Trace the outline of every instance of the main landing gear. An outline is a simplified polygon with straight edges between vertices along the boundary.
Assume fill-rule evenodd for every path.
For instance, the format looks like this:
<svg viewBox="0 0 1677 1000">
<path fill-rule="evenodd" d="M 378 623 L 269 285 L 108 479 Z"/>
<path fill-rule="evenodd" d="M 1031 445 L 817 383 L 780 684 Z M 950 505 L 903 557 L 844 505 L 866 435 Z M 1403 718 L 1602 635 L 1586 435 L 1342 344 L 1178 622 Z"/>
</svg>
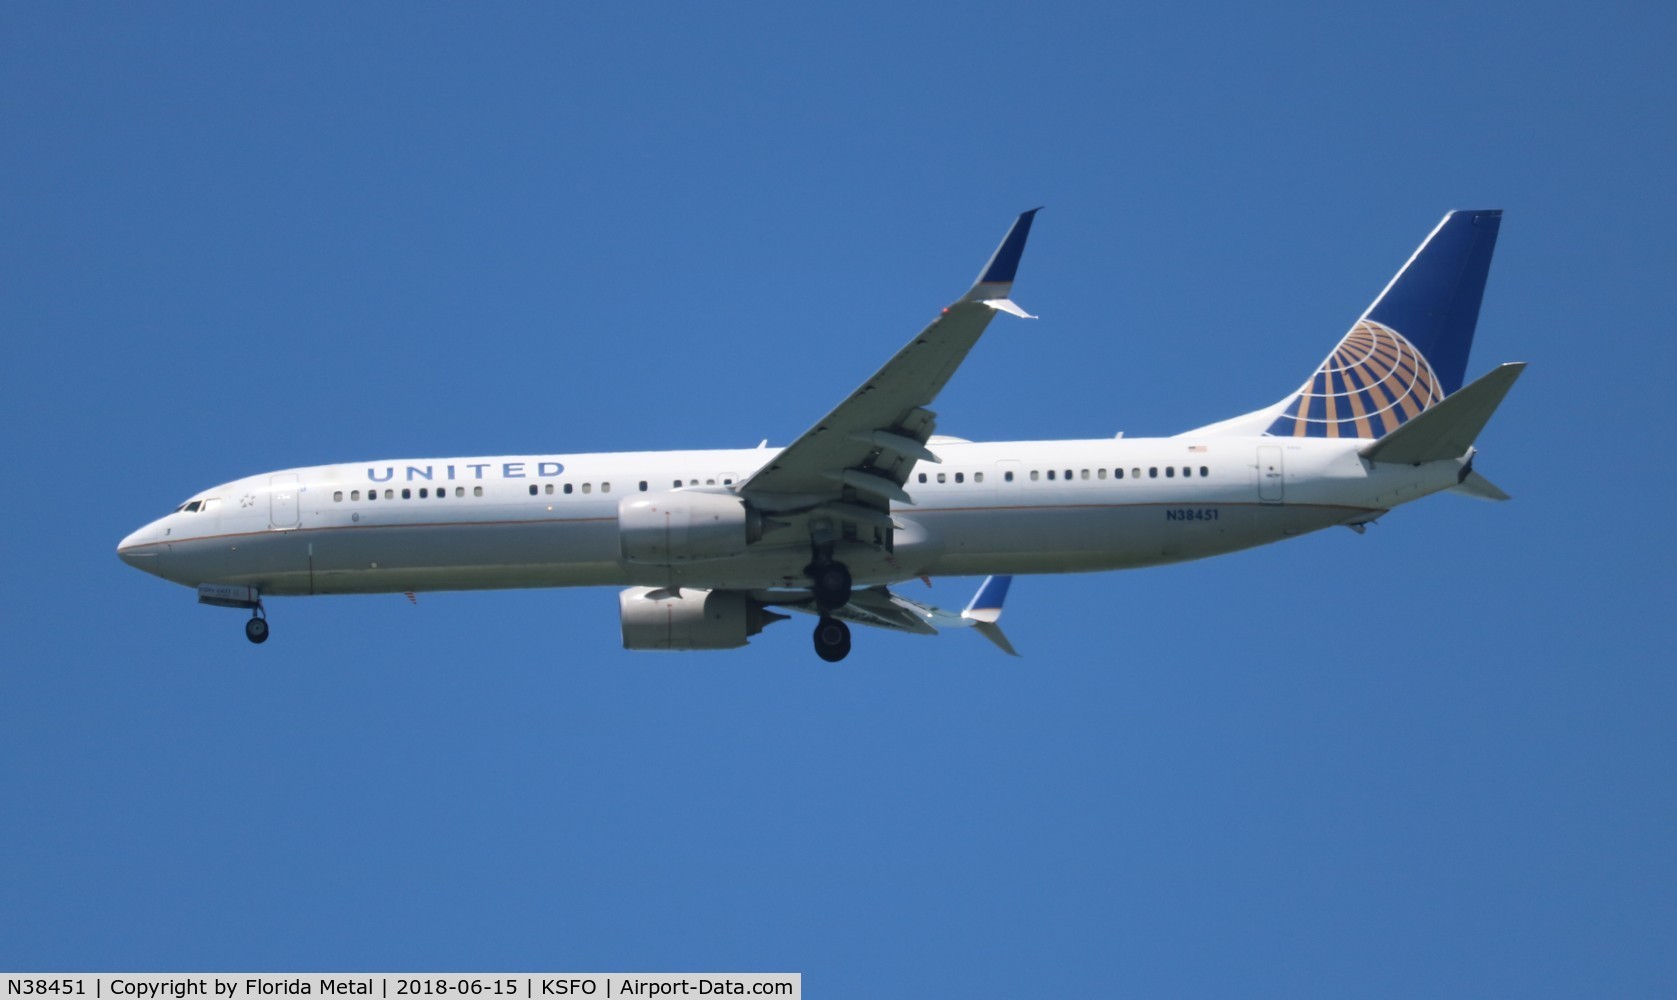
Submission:
<svg viewBox="0 0 1677 1000">
<path fill-rule="evenodd" d="M 815 629 L 813 638 L 815 651 L 822 660 L 833 663 L 843 660 L 851 651 L 851 641 L 850 630 L 844 621 L 824 615 L 820 619 Z"/>
<path fill-rule="evenodd" d="M 830 546 L 817 549 L 816 557 L 804 570 L 810 580 L 813 600 L 821 616 L 814 632 L 813 640 L 816 654 L 826 662 L 839 662 L 850 653 L 851 641 L 848 625 L 830 614 L 848 605 L 852 595 L 852 578 L 847 566 L 830 558 Z"/>
<path fill-rule="evenodd" d="M 263 609 L 259 603 L 252 611 L 252 617 L 245 623 L 245 636 L 252 644 L 261 644 L 269 638 L 269 628 Z"/>
<path fill-rule="evenodd" d="M 825 559 L 818 559 L 805 568 L 805 573 L 810 577 L 812 594 L 818 610 L 825 612 L 837 610 L 848 604 L 852 595 L 852 577 L 845 564 Z"/>
</svg>

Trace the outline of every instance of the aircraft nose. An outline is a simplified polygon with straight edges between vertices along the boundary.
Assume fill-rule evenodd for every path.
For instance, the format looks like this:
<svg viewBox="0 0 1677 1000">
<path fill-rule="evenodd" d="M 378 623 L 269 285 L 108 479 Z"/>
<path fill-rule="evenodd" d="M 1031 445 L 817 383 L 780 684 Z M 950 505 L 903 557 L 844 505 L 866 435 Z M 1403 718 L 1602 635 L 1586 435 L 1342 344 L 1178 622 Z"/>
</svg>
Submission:
<svg viewBox="0 0 1677 1000">
<path fill-rule="evenodd" d="M 152 544 L 160 538 L 160 532 L 155 522 L 133 532 L 120 541 L 116 551 L 120 559 L 129 565 L 150 572 L 156 572 L 161 548 Z"/>
</svg>

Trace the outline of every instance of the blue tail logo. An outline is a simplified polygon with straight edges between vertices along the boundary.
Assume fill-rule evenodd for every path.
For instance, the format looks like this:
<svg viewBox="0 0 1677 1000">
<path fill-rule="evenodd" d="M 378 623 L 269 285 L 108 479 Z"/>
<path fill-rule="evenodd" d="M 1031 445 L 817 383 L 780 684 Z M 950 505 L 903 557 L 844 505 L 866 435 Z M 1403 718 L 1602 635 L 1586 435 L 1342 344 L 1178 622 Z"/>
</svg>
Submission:
<svg viewBox="0 0 1677 1000">
<path fill-rule="evenodd" d="M 1271 436 L 1375 439 L 1383 436 L 1438 403 L 1461 387 L 1500 222 L 1501 211 L 1460 211 L 1449 213 L 1267 429 Z"/>
</svg>

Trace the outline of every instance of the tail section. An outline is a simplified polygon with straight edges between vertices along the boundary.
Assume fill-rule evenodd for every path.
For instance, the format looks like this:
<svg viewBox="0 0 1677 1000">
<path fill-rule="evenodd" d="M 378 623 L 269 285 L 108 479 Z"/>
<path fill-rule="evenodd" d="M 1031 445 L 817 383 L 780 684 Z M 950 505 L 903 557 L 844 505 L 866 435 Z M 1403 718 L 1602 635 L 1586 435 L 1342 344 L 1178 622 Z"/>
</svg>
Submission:
<svg viewBox="0 0 1677 1000">
<path fill-rule="evenodd" d="M 1461 388 L 1501 218 L 1500 209 L 1448 213 L 1309 379 L 1298 391 L 1270 407 L 1186 433 L 1193 436 L 1262 434 L 1281 437 L 1382 438 Z"/>
<path fill-rule="evenodd" d="M 1287 400 L 1266 430 L 1272 436 L 1380 439 L 1461 388 L 1500 222 L 1501 210 L 1449 212 L 1299 392 Z"/>
</svg>

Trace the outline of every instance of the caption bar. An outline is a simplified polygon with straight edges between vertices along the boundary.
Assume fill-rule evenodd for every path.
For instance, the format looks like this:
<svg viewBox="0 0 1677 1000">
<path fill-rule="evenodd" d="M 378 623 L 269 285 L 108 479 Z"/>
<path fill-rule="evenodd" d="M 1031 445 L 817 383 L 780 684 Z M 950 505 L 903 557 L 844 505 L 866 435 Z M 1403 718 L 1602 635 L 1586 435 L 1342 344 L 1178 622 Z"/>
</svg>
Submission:
<svg viewBox="0 0 1677 1000">
<path fill-rule="evenodd" d="M 218 1000 L 280 1000 L 297 996 L 356 997 L 396 1000 L 415 998 L 538 1000 L 545 997 L 647 998 L 664 997 L 768 997 L 801 999 L 801 973 L 605 973 L 435 974 L 113 973 L 91 974 L 6 974 L 4 997 L 43 1000 Z"/>
</svg>

